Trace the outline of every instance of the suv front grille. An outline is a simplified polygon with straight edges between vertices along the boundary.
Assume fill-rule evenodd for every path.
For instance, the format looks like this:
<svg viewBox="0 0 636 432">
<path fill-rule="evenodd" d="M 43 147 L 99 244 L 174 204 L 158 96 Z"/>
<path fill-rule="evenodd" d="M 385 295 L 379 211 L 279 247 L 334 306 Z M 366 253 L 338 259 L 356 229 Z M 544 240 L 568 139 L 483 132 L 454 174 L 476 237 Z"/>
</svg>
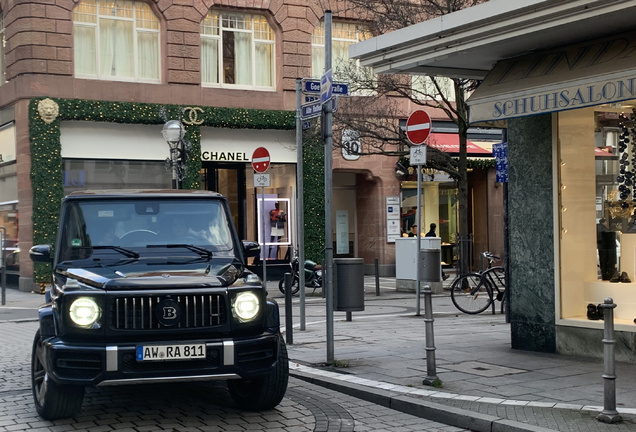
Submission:
<svg viewBox="0 0 636 432">
<path fill-rule="evenodd" d="M 111 308 L 110 312 L 111 322 L 111 328 L 117 330 L 144 330 L 167 329 L 188 329 L 213 327 L 226 324 L 227 316 L 224 296 L 220 294 L 187 294 L 183 295 L 159 296 L 155 295 L 125 296 L 117 297 L 111 300 Z M 162 311 L 160 303 L 170 300 L 172 305 L 177 304 L 179 317 L 174 325 L 167 325 L 160 321 Z"/>
</svg>

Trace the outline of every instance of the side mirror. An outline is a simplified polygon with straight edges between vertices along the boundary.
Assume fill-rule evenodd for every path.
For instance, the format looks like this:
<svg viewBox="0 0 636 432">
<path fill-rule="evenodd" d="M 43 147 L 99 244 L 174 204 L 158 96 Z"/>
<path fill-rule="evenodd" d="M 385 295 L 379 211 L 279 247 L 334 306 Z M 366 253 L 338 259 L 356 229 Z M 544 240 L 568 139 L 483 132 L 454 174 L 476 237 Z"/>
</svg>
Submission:
<svg viewBox="0 0 636 432">
<path fill-rule="evenodd" d="M 49 244 L 45 244 L 43 245 L 36 245 L 31 248 L 29 252 L 29 255 L 32 261 L 37 262 L 49 263 L 52 262 L 51 252 L 53 247 Z"/>
<path fill-rule="evenodd" d="M 246 257 L 254 257 L 259 255 L 260 253 L 260 245 L 256 242 L 245 240 L 242 241 L 243 245 L 243 249 Z"/>
</svg>

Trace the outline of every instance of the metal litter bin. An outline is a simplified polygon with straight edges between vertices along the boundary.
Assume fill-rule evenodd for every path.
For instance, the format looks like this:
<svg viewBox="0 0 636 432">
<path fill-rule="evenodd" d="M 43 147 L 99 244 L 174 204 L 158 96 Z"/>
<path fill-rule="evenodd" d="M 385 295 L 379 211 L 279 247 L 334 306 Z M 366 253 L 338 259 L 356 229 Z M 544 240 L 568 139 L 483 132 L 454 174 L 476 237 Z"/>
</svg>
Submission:
<svg viewBox="0 0 636 432">
<path fill-rule="evenodd" d="M 425 282 L 441 282 L 441 250 L 437 249 L 422 249 L 420 252 L 419 271 L 420 281 Z"/>
<path fill-rule="evenodd" d="M 355 311 L 364 311 L 364 259 L 360 258 L 333 258 L 334 268 L 334 285 L 334 306 L 335 310 L 348 312 Z"/>
</svg>

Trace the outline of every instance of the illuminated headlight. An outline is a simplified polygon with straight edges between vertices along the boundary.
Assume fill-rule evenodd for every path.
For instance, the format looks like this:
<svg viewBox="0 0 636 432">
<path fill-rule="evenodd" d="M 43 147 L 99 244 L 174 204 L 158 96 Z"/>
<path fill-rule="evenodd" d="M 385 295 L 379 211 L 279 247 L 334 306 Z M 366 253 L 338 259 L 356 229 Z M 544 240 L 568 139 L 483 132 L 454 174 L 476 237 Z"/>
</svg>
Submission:
<svg viewBox="0 0 636 432">
<path fill-rule="evenodd" d="M 83 297 L 75 300 L 71 303 L 69 310 L 69 315 L 73 323 L 81 327 L 90 327 L 101 317 L 101 310 L 93 298 Z"/>
<path fill-rule="evenodd" d="M 236 298 L 234 304 L 234 311 L 237 317 L 242 321 L 249 321 L 255 318 L 259 311 L 259 299 L 254 293 L 248 292 L 241 292 Z"/>
</svg>

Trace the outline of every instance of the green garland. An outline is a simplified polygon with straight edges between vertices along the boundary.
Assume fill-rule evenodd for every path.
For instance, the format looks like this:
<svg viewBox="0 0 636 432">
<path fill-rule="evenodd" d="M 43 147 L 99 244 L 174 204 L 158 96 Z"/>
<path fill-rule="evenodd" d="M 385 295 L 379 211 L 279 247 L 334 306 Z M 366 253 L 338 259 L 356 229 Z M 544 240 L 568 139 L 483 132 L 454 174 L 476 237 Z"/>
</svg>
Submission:
<svg viewBox="0 0 636 432">
<path fill-rule="evenodd" d="M 325 191 L 324 174 L 324 143 L 317 135 L 305 134 L 309 136 L 303 139 L 304 143 L 303 150 L 303 186 L 304 224 L 305 228 L 304 235 L 304 240 L 305 258 L 319 263 L 324 260 L 325 226 L 325 206 L 324 195 Z"/>
<path fill-rule="evenodd" d="M 43 98 L 32 98 L 29 107 L 29 130 L 31 149 L 31 177 L 33 193 L 33 244 L 55 244 L 61 201 L 64 196 L 60 136 L 60 122 L 72 120 L 137 124 L 163 124 L 168 119 L 182 119 L 186 128 L 185 140 L 191 143 L 191 155 L 200 155 L 201 126 L 224 128 L 276 129 L 289 130 L 295 129 L 295 111 L 286 111 L 207 107 L 186 107 L 175 105 L 167 105 L 127 102 L 93 101 L 74 99 L 62 99 L 50 98 L 58 104 L 60 115 L 49 125 L 41 119 L 38 112 L 38 104 Z M 200 179 L 201 161 L 199 157 L 190 157 L 187 161 L 187 172 L 181 186 L 186 189 L 200 189 Z M 46 282 L 50 280 L 51 269 L 49 264 L 34 263 L 34 282 Z M 197 110 L 196 124 L 189 124 L 188 109 Z M 306 226 L 312 226 L 314 219 L 310 218 L 306 220 Z M 306 188 L 305 196 L 309 195 Z"/>
</svg>

